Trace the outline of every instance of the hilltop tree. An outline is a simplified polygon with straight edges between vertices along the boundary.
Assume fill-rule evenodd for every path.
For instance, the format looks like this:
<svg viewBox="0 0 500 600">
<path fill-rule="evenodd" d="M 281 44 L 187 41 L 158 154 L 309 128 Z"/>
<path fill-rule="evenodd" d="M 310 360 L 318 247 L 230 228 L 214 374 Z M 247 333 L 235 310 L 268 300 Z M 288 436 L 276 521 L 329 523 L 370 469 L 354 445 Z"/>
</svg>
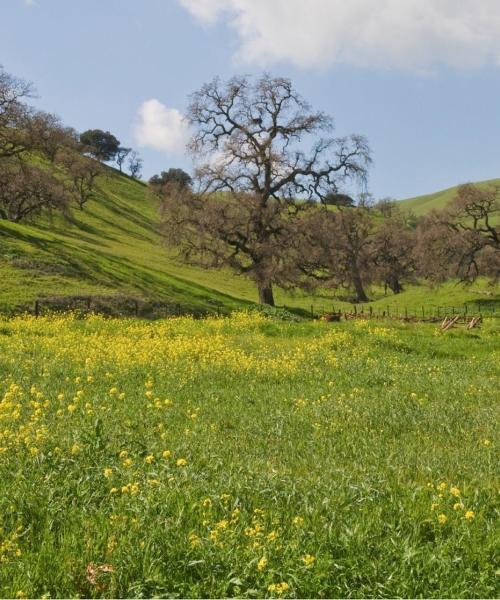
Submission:
<svg viewBox="0 0 500 600">
<path fill-rule="evenodd" d="M 230 266 L 235 272 L 247 275 L 256 283 L 260 303 L 274 305 L 273 284 L 286 284 L 292 264 L 287 258 L 287 250 L 298 214 L 309 205 L 307 201 L 322 200 L 330 191 L 336 191 L 347 181 L 364 181 L 370 159 L 366 139 L 356 135 L 340 138 L 331 137 L 332 123 L 330 118 L 322 112 L 314 112 L 295 90 L 290 80 L 283 78 L 274 78 L 266 74 L 254 82 L 245 77 L 236 77 L 225 83 L 215 79 L 193 94 L 187 117 L 195 132 L 189 146 L 197 164 L 195 175 L 196 194 L 171 194 L 164 206 L 164 229 L 167 239 L 178 238 L 186 260 L 211 267 Z M 307 153 L 303 143 L 309 136 L 313 141 L 311 150 Z M 186 211 L 186 200 L 191 210 Z"/>
<path fill-rule="evenodd" d="M 104 131 L 97 129 L 93 130 L 88 130 L 80 134 L 80 141 L 89 154 L 101 161 L 106 162 L 114 160 L 120 147 L 120 143 L 118 139 L 108 131 Z"/>
<path fill-rule="evenodd" d="M 154 175 L 149 179 L 149 184 L 158 189 L 163 186 L 167 186 L 171 184 L 176 184 L 182 187 L 189 187 L 192 183 L 192 179 L 190 175 L 182 169 L 178 168 L 169 168 L 168 171 L 163 171 L 158 175 Z"/>
</svg>

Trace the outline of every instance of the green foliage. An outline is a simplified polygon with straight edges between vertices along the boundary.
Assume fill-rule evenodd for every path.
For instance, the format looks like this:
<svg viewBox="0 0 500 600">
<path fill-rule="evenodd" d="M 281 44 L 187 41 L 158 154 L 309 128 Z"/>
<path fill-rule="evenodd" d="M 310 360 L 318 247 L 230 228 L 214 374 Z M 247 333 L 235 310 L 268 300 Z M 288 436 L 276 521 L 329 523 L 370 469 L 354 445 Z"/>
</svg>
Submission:
<svg viewBox="0 0 500 600">
<path fill-rule="evenodd" d="M 120 149 L 120 143 L 118 139 L 108 131 L 104 131 L 97 129 L 93 130 L 88 130 L 80 134 L 80 141 L 84 146 L 88 148 L 90 153 L 96 158 L 103 161 L 109 161 L 114 159 Z"/>
<path fill-rule="evenodd" d="M 159 186 L 171 184 L 177 184 L 181 187 L 185 187 L 191 185 L 192 181 L 191 176 L 182 169 L 178 168 L 169 168 L 168 171 L 162 171 L 159 175 L 155 175 L 150 178 L 149 183 L 154 186 Z"/>
<path fill-rule="evenodd" d="M 498 597 L 495 555 L 499 542 L 498 521 L 498 326 L 492 321 L 472 333 L 460 328 L 446 334 L 429 325 L 388 326 L 384 323 L 286 323 L 242 312 L 229 319 L 194 320 L 187 318 L 155 321 L 56 318 L 3 320 L 0 324 L 0 486 L 0 596 L 5 597 L 407 597 Z"/>
</svg>

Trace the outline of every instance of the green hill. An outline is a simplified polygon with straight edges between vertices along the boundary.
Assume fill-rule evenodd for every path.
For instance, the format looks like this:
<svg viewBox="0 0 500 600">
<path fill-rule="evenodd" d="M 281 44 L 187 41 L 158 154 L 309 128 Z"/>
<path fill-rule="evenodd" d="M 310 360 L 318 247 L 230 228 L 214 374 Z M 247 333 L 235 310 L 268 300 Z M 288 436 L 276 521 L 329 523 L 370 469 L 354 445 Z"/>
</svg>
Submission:
<svg viewBox="0 0 500 600">
<path fill-rule="evenodd" d="M 158 228 L 158 201 L 146 185 L 110 169 L 106 169 L 106 175 L 100 178 L 96 198 L 88 202 L 83 211 L 75 207 L 69 221 L 56 216 L 52 222 L 44 219 L 33 224 L 16 224 L 0 219 L 0 313 L 32 307 L 36 299 L 87 296 L 101 297 L 112 305 L 115 300 L 139 299 L 160 301 L 184 311 L 233 310 L 257 301 L 257 294 L 252 282 L 225 271 L 211 271 L 190 267 L 180 263 L 162 246 Z M 450 283 L 431 291 L 427 288 L 414 287 L 397 296 L 385 296 L 380 289 L 371 290 L 372 306 L 376 309 L 420 306 L 424 304 L 448 305 L 481 300 L 489 302 L 500 297 L 496 291 L 479 282 L 471 290 Z M 345 291 L 323 293 L 319 295 L 291 294 L 276 289 L 276 301 L 278 305 L 309 311 L 313 304 L 315 313 L 346 307 Z M 417 203 L 418 199 L 405 201 Z"/>
<path fill-rule="evenodd" d="M 419 196 L 402 200 L 398 204 L 405 209 L 410 210 L 418 216 L 421 216 L 434 209 L 441 209 L 456 195 L 458 185 L 433 193 Z M 481 187 L 486 187 L 494 185 L 500 186 L 500 179 L 493 179 L 475 183 Z"/>
</svg>

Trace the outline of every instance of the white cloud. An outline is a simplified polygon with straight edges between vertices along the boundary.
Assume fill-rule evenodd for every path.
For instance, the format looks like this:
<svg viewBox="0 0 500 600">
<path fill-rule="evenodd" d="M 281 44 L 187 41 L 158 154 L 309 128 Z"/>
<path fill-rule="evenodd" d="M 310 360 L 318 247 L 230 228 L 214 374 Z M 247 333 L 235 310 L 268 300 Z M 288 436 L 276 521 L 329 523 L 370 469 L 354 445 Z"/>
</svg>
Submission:
<svg viewBox="0 0 500 600">
<path fill-rule="evenodd" d="M 426 71 L 441 63 L 457 68 L 469 68 L 491 63 L 500 64 L 500 0 L 178 0 L 199 21 L 207 25 L 226 20 L 239 36 L 240 46 L 237 56 L 239 61 L 266 66 L 274 63 L 289 62 L 302 67 L 325 67 L 336 63 L 379 68 L 399 68 Z"/>
<path fill-rule="evenodd" d="M 184 151 L 189 137 L 189 128 L 187 122 L 181 112 L 177 109 L 168 107 L 156 99 L 149 99 L 141 104 L 138 110 L 137 117 L 137 121 L 134 127 L 134 136 L 137 143 L 141 146 L 145 146 L 171 153 L 179 154 Z"/>
</svg>

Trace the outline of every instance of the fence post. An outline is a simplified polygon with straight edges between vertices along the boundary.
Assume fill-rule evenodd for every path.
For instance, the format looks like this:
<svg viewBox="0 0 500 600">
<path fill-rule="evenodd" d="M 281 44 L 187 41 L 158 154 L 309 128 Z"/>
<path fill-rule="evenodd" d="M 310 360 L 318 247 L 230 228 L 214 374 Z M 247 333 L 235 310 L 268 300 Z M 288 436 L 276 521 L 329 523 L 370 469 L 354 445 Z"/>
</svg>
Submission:
<svg viewBox="0 0 500 600">
<path fill-rule="evenodd" d="M 405 318 L 408 318 L 408 311 L 406 305 L 405 308 Z"/>
<path fill-rule="evenodd" d="M 354 310 L 354 314 L 357 315 L 357 309 L 356 305 L 353 305 Z"/>
<path fill-rule="evenodd" d="M 371 305 L 369 308 L 370 316 L 371 319 L 373 315 L 373 308 Z"/>
<path fill-rule="evenodd" d="M 39 300 L 37 300 L 39 299 L 35 300 L 35 308 L 34 306 L 35 313 L 35 317 L 38 318 L 40 313 Z"/>
<path fill-rule="evenodd" d="M 139 310 L 138 306 L 138 302 L 135 298 L 134 303 L 134 309 L 135 315 L 137 318 Z"/>
<path fill-rule="evenodd" d="M 313 305 L 311 305 L 311 319 L 314 319 L 314 312 Z"/>
<path fill-rule="evenodd" d="M 425 309 L 423 305 L 422 307 L 422 317 L 424 320 L 425 316 Z"/>
</svg>

